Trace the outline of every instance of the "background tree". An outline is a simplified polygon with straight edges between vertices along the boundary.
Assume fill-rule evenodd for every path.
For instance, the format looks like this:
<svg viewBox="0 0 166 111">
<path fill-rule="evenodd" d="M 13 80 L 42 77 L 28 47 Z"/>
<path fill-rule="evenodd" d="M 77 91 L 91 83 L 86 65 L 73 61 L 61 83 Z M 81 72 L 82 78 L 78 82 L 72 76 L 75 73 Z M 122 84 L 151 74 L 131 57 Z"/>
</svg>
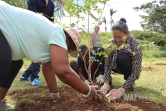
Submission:
<svg viewBox="0 0 166 111">
<path fill-rule="evenodd" d="M 81 0 L 81 3 L 83 4 L 79 4 L 77 0 L 75 4 L 73 0 L 67 0 L 65 7 L 65 9 L 68 13 L 70 18 L 73 17 L 75 17 L 79 19 L 77 20 L 82 20 L 82 21 L 86 20 L 86 16 L 88 20 L 87 19 L 88 25 L 87 24 L 88 28 L 88 35 L 87 33 L 88 40 L 87 38 L 88 42 L 87 41 L 89 49 L 90 49 L 91 43 L 91 39 L 92 39 L 90 35 L 89 34 L 89 23 L 90 23 L 89 21 L 90 17 L 95 20 L 97 26 L 98 25 L 102 23 L 103 22 L 99 20 L 101 20 L 103 11 L 105 7 L 106 3 L 109 0 Z M 87 70 L 90 80 L 92 80 L 91 75 L 90 77 L 91 73 L 91 69 L 90 67 L 91 61 L 89 61 L 89 66 Z M 101 8 L 98 7 L 99 4 L 103 4 L 103 7 Z M 79 22 L 83 24 L 81 25 L 84 26 L 85 26 L 84 22 Z M 82 29 L 83 32 L 85 30 L 84 27 Z M 79 21 L 74 21 L 75 23 L 73 25 Z M 90 50 L 89 52 L 89 58 L 90 56 Z M 78 25 L 77 26 L 78 28 Z"/>
<path fill-rule="evenodd" d="M 27 8 L 27 5 L 20 0 L 2 0 L 9 4 L 17 7 L 23 8 Z"/>
<path fill-rule="evenodd" d="M 113 19 L 113 15 L 118 11 L 116 10 L 115 10 L 112 8 L 110 8 L 110 31 L 113 31 L 111 30 L 112 26 L 113 22 L 114 23 Z"/>
<path fill-rule="evenodd" d="M 140 15 L 140 17 L 144 20 L 141 23 L 141 25 L 144 30 L 157 32 L 161 32 L 166 33 L 166 0 L 160 0 L 156 1 L 157 0 L 150 2 L 149 2 L 138 7 L 134 7 L 135 10 L 138 11 L 143 11 L 148 15 Z"/>
<path fill-rule="evenodd" d="M 86 20 L 87 17 L 88 21 L 87 19 L 88 25 L 88 33 L 89 31 L 89 19 L 90 17 L 96 21 L 96 24 L 100 24 L 101 22 L 100 20 L 102 16 L 103 11 L 105 7 L 106 2 L 109 0 L 81 0 L 82 4 L 81 5 L 77 3 L 74 3 L 73 0 L 67 0 L 65 7 L 65 9 L 68 13 L 70 17 L 75 17 L 80 19 L 77 20 L 82 20 L 82 21 Z M 104 6 L 101 8 L 98 7 L 98 4 L 104 4 Z M 96 14 L 99 16 L 94 15 Z M 84 25 L 86 24 L 81 24 Z"/>
<path fill-rule="evenodd" d="M 54 15 L 55 19 L 58 19 L 58 17 L 61 21 L 61 18 L 66 16 L 65 13 L 65 8 L 64 10 L 65 3 L 60 1 L 61 0 L 53 0 L 56 6 L 55 7 Z"/>
<path fill-rule="evenodd" d="M 103 17 L 103 21 L 102 21 L 105 25 L 105 33 L 107 30 L 107 22 L 105 17 Z"/>
</svg>

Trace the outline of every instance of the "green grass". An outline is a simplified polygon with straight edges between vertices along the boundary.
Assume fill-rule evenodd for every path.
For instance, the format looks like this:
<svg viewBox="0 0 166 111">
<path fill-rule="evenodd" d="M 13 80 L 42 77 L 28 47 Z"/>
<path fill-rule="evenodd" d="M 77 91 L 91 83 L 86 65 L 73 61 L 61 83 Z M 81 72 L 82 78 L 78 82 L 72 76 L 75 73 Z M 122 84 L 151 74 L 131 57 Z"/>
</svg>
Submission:
<svg viewBox="0 0 166 111">
<path fill-rule="evenodd" d="M 138 89 L 139 90 L 135 93 L 138 94 L 140 98 L 144 99 L 146 98 L 151 100 L 156 103 L 161 103 L 166 104 L 166 76 L 165 78 L 166 68 L 165 70 L 166 65 L 156 65 L 156 63 L 161 63 L 166 64 L 166 59 L 164 58 L 165 48 L 164 49 L 160 47 L 156 47 L 154 48 L 147 48 L 143 49 L 144 58 L 143 59 L 143 67 L 151 67 L 152 69 L 152 71 L 142 71 L 141 74 L 140 79 L 136 81 L 136 84 Z M 29 81 L 20 81 L 20 77 L 23 73 L 30 63 L 30 61 L 26 59 L 24 59 L 24 67 L 23 67 L 14 81 L 10 90 L 9 93 L 13 92 L 14 90 L 17 91 L 18 94 L 20 90 L 26 89 L 30 89 L 34 88 L 34 87 L 30 85 Z M 113 88 L 117 88 L 119 87 L 125 82 L 122 75 L 113 75 Z M 106 47 L 107 45 L 107 41 L 112 37 L 111 33 L 106 33 L 108 34 L 102 33 L 101 34 L 103 47 Z M 88 39 L 87 41 L 88 35 L 83 34 L 85 35 L 82 36 L 82 44 L 88 44 Z M 41 71 L 39 74 L 41 80 L 42 86 L 46 86 L 46 84 Z M 14 104 L 16 104 L 16 101 L 12 100 L 12 99 L 9 95 L 8 98 L 9 103 Z M 63 85 L 63 83 L 58 79 L 57 78 L 58 86 Z M 69 60 L 73 59 L 73 58 L 69 56 Z M 27 97 L 31 97 L 33 95 L 30 95 Z M 36 89 L 37 91 L 37 86 Z"/>
<path fill-rule="evenodd" d="M 133 94 L 137 94 L 137 97 L 144 99 L 148 99 L 156 103 L 161 103 L 166 104 L 166 83 L 165 74 L 166 72 L 165 65 L 156 65 L 156 63 L 159 63 L 166 64 L 166 60 L 164 59 L 149 59 L 143 62 L 143 67 L 151 67 L 152 69 L 152 71 L 142 71 L 141 75 L 139 80 L 136 81 L 137 89 L 138 91 L 135 93 Z M 35 88 L 33 87 L 35 86 L 31 86 L 29 82 L 30 81 L 20 81 L 20 77 L 22 73 L 23 73 L 25 69 L 26 68 L 23 68 L 28 66 L 26 65 L 30 63 L 28 61 L 24 63 L 26 63 L 19 73 L 14 81 L 10 90 L 9 93 L 15 91 L 16 91 L 18 94 L 20 90 L 29 89 Z M 119 87 L 125 82 L 122 75 L 113 75 L 113 87 L 111 88 L 117 88 Z M 40 72 L 39 75 L 41 80 L 42 86 L 46 86 L 42 72 Z M 8 96 L 8 102 L 12 104 L 13 104 L 17 103 L 9 97 L 11 96 Z M 57 79 L 58 84 L 59 86 L 63 85 L 63 83 Z M 30 100 L 31 99 L 30 97 L 35 95 L 27 95 L 27 98 L 24 98 Z M 41 93 L 42 94 L 40 90 L 39 93 Z M 37 86 L 36 89 L 37 91 Z M 29 99 L 28 98 L 29 96 Z"/>
</svg>

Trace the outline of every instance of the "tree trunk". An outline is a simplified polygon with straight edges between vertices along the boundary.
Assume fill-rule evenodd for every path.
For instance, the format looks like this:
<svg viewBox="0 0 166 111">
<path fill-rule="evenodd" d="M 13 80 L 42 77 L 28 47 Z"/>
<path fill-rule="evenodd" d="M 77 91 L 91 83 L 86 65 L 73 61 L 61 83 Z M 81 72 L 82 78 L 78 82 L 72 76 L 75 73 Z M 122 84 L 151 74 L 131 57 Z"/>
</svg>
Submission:
<svg viewBox="0 0 166 111">
<path fill-rule="evenodd" d="M 88 13 L 88 34 L 89 32 L 89 11 Z"/>
<path fill-rule="evenodd" d="M 79 19 L 78 17 L 77 25 L 77 29 L 78 31 L 78 27 Z"/>
<path fill-rule="evenodd" d="M 77 19 L 77 31 L 78 29 L 79 17 Z M 78 0 L 77 1 L 77 10 L 78 8 Z"/>
<path fill-rule="evenodd" d="M 71 15 L 70 17 L 70 27 L 71 25 Z"/>
<path fill-rule="evenodd" d="M 105 32 L 107 32 L 107 28 L 105 23 Z"/>
<path fill-rule="evenodd" d="M 110 33 L 112 30 L 112 16 L 110 19 Z"/>
</svg>

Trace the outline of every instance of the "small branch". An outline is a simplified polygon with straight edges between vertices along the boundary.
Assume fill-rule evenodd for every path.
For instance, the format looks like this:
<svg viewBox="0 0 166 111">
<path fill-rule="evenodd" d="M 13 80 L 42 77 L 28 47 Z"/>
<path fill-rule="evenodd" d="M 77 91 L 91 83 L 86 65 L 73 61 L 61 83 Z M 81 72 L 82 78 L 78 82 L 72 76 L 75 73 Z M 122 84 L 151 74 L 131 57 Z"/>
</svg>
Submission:
<svg viewBox="0 0 166 111">
<path fill-rule="evenodd" d="M 89 47 L 88 45 L 89 55 L 89 63 L 88 70 L 89 74 L 88 72 L 90 81 L 93 85 L 93 81 L 91 77 L 91 68 L 90 61 L 91 63 L 90 59 L 91 55 L 90 57 L 91 50 L 90 52 L 91 42 L 91 36 L 89 36 L 88 43 Z"/>
<path fill-rule="evenodd" d="M 97 72 L 101 62 L 104 58 L 104 55 L 103 57 L 99 63 L 95 72 L 93 76 L 93 81 L 95 78 L 95 76 Z"/>
<path fill-rule="evenodd" d="M 84 64 L 86 72 L 88 73 L 88 70 L 86 66 L 86 62 L 84 58 L 85 58 L 85 55 L 86 55 L 88 50 L 87 50 L 85 54 L 84 57 L 80 52 L 81 57 L 83 57 Z"/>
<path fill-rule="evenodd" d="M 98 25 L 101 19 L 105 8 L 106 3 L 105 3 L 103 8 L 102 11 L 101 15 L 98 21 Z"/>
</svg>

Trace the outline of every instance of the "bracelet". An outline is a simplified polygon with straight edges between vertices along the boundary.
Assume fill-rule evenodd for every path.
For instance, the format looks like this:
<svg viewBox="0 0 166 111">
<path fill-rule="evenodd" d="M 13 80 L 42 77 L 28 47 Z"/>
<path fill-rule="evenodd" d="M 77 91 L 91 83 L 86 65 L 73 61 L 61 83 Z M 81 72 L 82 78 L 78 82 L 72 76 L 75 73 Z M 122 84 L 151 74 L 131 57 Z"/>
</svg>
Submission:
<svg viewBox="0 0 166 111">
<path fill-rule="evenodd" d="M 57 93 L 51 93 L 51 96 L 59 96 L 59 92 Z"/>
<path fill-rule="evenodd" d="M 88 85 L 89 89 L 89 91 L 87 95 L 85 96 L 88 97 L 89 96 L 91 92 L 91 88 L 90 85 Z"/>
</svg>

